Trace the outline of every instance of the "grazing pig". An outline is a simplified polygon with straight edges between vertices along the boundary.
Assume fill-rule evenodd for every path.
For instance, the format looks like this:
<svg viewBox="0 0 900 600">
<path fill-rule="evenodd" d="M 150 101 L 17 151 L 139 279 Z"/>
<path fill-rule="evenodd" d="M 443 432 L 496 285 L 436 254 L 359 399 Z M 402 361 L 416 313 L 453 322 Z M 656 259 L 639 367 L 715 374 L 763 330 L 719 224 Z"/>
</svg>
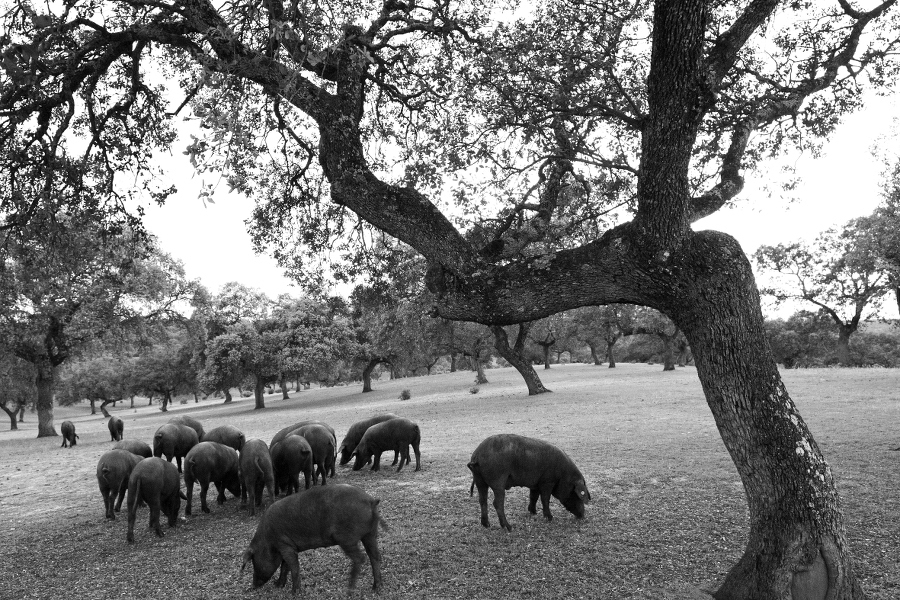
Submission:
<svg viewBox="0 0 900 600">
<path fill-rule="evenodd" d="M 394 418 L 372 426 L 368 428 L 354 451 L 356 458 L 353 468 L 354 471 L 360 470 L 368 461 L 374 457 L 374 462 L 371 470 L 376 471 L 380 470 L 380 458 L 382 453 L 389 450 L 401 453 L 397 473 L 401 470 L 404 464 L 410 464 L 409 445 L 412 445 L 416 458 L 417 463 L 415 471 L 420 471 L 420 430 L 417 424 L 405 418 Z"/>
<path fill-rule="evenodd" d="M 75 427 L 73 423 L 67 420 L 62 422 L 60 429 L 63 440 L 61 447 L 74 447 L 79 436 L 75 434 Z"/>
<path fill-rule="evenodd" d="M 356 448 L 366 430 L 370 427 L 377 424 L 391 419 L 398 418 L 397 414 L 388 413 L 379 415 L 354 423 L 350 428 L 339 446 L 338 451 L 340 458 L 339 464 L 344 465 L 348 463 L 352 457 L 354 449 Z M 394 463 L 395 465 L 399 454 L 395 452 Z"/>
<path fill-rule="evenodd" d="M 250 561 L 253 566 L 253 586 L 257 588 L 265 584 L 280 565 L 281 570 L 276 586 L 283 587 L 290 570 L 293 595 L 298 593 L 300 581 L 298 553 L 310 549 L 339 545 L 352 562 L 348 587 L 354 590 L 361 565 L 364 559 L 358 545 L 361 540 L 370 561 L 374 580 L 373 589 L 378 591 L 382 584 L 381 567 L 381 556 L 377 540 L 379 524 L 387 530 L 387 526 L 379 514 L 379 501 L 358 488 L 345 484 L 336 484 L 331 486 L 314 488 L 282 499 L 272 505 L 262 517 L 248 548 L 244 551 L 242 571 Z"/>
<path fill-rule="evenodd" d="M 172 458 L 176 458 L 178 472 L 182 473 L 182 458 L 187 455 L 191 448 L 199 443 L 198 437 L 194 429 L 185 425 L 173 423 L 167 423 L 159 428 L 154 435 L 153 448 L 153 454 L 156 458 L 165 455 L 167 461 L 171 462 Z"/>
<path fill-rule="evenodd" d="M 255 515 L 256 507 L 262 505 L 262 494 L 264 488 L 268 490 L 270 504 L 275 502 L 275 492 L 274 488 L 275 482 L 273 464 L 269 451 L 264 441 L 257 439 L 251 439 L 244 443 L 240 455 L 241 497 L 241 506 L 246 506 L 249 494 L 249 512 L 251 516 Z"/>
<path fill-rule="evenodd" d="M 216 442 L 230 447 L 240 452 L 245 442 L 245 435 L 238 429 L 231 425 L 225 425 L 216 427 L 207 432 L 205 432 L 201 441 L 207 441 Z"/>
<path fill-rule="evenodd" d="M 232 448 L 216 442 L 205 441 L 199 443 L 190 449 L 185 458 L 184 479 L 187 499 L 185 509 L 185 515 L 190 517 L 191 513 L 193 486 L 195 482 L 199 482 L 200 488 L 201 509 L 205 514 L 210 512 L 207 503 L 207 494 L 210 483 L 214 483 L 218 491 L 217 502 L 221 506 L 225 501 L 225 491 L 226 487 L 236 498 L 241 496 L 241 488 L 239 470 L 239 458 L 237 452 Z"/>
<path fill-rule="evenodd" d="M 303 471 L 305 478 L 305 489 L 309 489 L 313 471 L 313 451 L 305 437 L 297 435 L 290 435 L 275 445 L 270 449 L 275 479 L 274 491 L 276 495 L 283 489 L 289 495 L 295 491 L 299 492 L 299 473 Z"/>
<path fill-rule="evenodd" d="M 120 441 L 123 439 L 124 423 L 121 419 L 115 416 L 111 416 L 107 424 L 111 435 L 111 441 Z"/>
<path fill-rule="evenodd" d="M 320 424 L 311 424 L 300 427 L 287 437 L 298 435 L 304 437 L 311 447 L 313 455 L 313 462 L 317 468 L 313 478 L 313 484 L 316 485 L 318 475 L 322 476 L 322 485 L 325 485 L 329 470 L 333 477 L 335 466 L 335 439 L 331 432 L 324 426 Z"/>
<path fill-rule="evenodd" d="M 146 503 L 150 511 L 150 526 L 160 538 L 164 535 L 159 523 L 160 511 L 167 517 L 170 528 L 176 526 L 181 500 L 186 499 L 180 489 L 180 478 L 174 465 L 157 457 L 142 459 L 134 468 L 129 479 L 127 503 L 128 511 L 128 526 L 126 538 L 128 542 L 134 542 L 134 527 L 138 505 L 142 502 Z"/>
<path fill-rule="evenodd" d="M 171 418 L 168 422 L 187 426 L 195 430 L 198 437 L 198 441 L 204 441 L 205 437 L 204 429 L 200 421 L 192 417 L 183 415 Z"/>
<path fill-rule="evenodd" d="M 120 449 L 125 450 L 141 457 L 148 458 L 153 455 L 152 450 L 149 445 L 144 442 L 139 440 L 132 439 L 130 440 L 123 440 L 118 442 L 113 445 L 113 449 Z"/>
<path fill-rule="evenodd" d="M 540 496 L 545 517 L 550 521 L 549 499 L 551 495 L 557 498 L 567 510 L 580 519 L 584 517 L 584 505 L 591 499 L 583 476 L 572 460 L 562 450 L 545 441 L 512 434 L 499 434 L 488 437 L 477 446 L 467 466 L 472 471 L 473 479 L 470 496 L 474 487 L 478 487 L 482 526 L 489 527 L 487 508 L 487 488 L 492 488 L 494 495 L 494 505 L 502 528 L 513 530 L 506 518 L 504 505 L 505 491 L 515 486 L 526 487 L 531 490 L 528 511 L 536 515 L 536 500 Z"/>
<path fill-rule="evenodd" d="M 130 474 L 135 466 L 141 461 L 142 457 L 122 449 L 113 449 L 103 454 L 98 462 L 96 474 L 100 490 L 104 500 L 106 519 L 115 519 L 115 512 L 119 512 L 127 491 Z"/>
<path fill-rule="evenodd" d="M 331 434 L 334 441 L 335 448 L 337 447 L 336 434 L 335 430 L 328 424 L 320 421 L 312 420 L 297 422 L 293 425 L 281 429 L 273 438 L 269 447 L 272 448 L 280 441 L 289 435 L 294 433 L 298 429 L 304 426 L 314 424 L 320 425 L 326 428 Z M 335 473 L 333 468 L 329 476 L 333 477 Z"/>
</svg>

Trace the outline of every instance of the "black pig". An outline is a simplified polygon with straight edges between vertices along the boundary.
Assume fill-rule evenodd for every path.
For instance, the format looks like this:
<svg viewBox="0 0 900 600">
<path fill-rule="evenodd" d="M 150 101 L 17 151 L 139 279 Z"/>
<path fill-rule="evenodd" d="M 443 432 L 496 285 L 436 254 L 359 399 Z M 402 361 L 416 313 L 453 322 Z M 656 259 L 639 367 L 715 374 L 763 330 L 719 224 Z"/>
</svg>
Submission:
<svg viewBox="0 0 900 600">
<path fill-rule="evenodd" d="M 240 455 L 241 499 L 241 505 L 245 506 L 249 495 L 249 515 L 255 515 L 256 507 L 261 506 L 263 489 L 268 489 L 270 504 L 274 502 L 274 476 L 273 463 L 268 449 L 264 441 L 257 439 L 251 439 L 244 443 Z"/>
<path fill-rule="evenodd" d="M 134 542 L 134 527 L 138 505 L 142 502 L 146 503 L 150 511 L 150 526 L 160 538 L 164 535 L 160 526 L 159 519 L 161 511 L 168 519 L 169 527 L 176 527 L 181 499 L 186 499 L 180 489 L 180 478 L 174 465 L 157 457 L 142 459 L 134 468 L 129 479 L 127 503 L 128 511 L 128 526 L 126 538 L 128 542 Z"/>
<path fill-rule="evenodd" d="M 344 465 L 348 463 L 352 457 L 354 451 L 366 430 L 372 426 L 391 419 L 398 418 L 398 416 L 392 413 L 388 413 L 379 415 L 354 423 L 350 428 L 339 446 L 338 451 L 340 458 L 339 464 Z M 396 464 L 398 457 L 396 451 L 393 464 Z"/>
<path fill-rule="evenodd" d="M 133 439 L 128 440 L 124 440 L 117 442 L 113 445 L 113 449 L 122 449 L 142 457 L 147 458 L 151 457 L 153 455 L 152 450 L 149 445 L 142 441 Z"/>
<path fill-rule="evenodd" d="M 126 450 L 120 449 L 113 449 L 103 454 L 98 462 L 96 474 L 100 491 L 104 499 L 105 513 L 107 519 L 115 519 L 115 512 L 119 512 L 127 490 L 130 475 L 133 469 L 143 458 Z"/>
<path fill-rule="evenodd" d="M 250 561 L 253 566 L 253 587 L 260 587 L 268 581 L 280 565 L 281 570 L 276 586 L 283 587 L 289 570 L 294 594 L 299 591 L 300 575 L 298 553 L 310 549 L 339 545 L 352 562 L 348 588 L 355 588 L 360 567 L 364 559 L 358 545 L 361 540 L 372 567 L 374 583 L 373 589 L 377 591 L 382 586 L 381 555 L 377 542 L 378 526 L 387 527 L 379 513 L 379 501 L 358 488 L 344 483 L 313 488 L 303 493 L 291 495 L 274 503 L 262 517 L 248 548 L 244 551 L 242 571 Z"/>
<path fill-rule="evenodd" d="M 319 474 L 322 478 L 322 485 L 326 485 L 326 478 L 329 472 L 333 477 L 335 468 L 335 439 L 332 432 L 322 424 L 314 423 L 299 428 L 287 437 L 298 435 L 304 437 L 309 444 L 313 454 L 313 462 L 316 467 L 316 471 L 313 476 L 313 484 L 315 485 Z"/>
<path fill-rule="evenodd" d="M 512 434 L 499 434 L 488 437 L 480 443 L 473 453 L 468 466 L 473 475 L 473 482 L 470 488 L 470 496 L 474 487 L 478 487 L 482 526 L 489 527 L 487 508 L 487 488 L 492 488 L 494 495 L 494 505 L 502 528 L 513 530 L 506 518 L 504 506 L 505 491 L 515 486 L 531 489 L 528 511 L 536 515 L 536 500 L 540 496 L 545 517 L 550 521 L 549 499 L 551 495 L 557 498 L 567 510 L 580 519 L 584 517 L 584 504 L 591 499 L 583 476 L 572 460 L 562 450 L 545 441 Z"/>
<path fill-rule="evenodd" d="M 359 470 L 374 457 L 374 461 L 371 470 L 376 471 L 380 470 L 380 458 L 382 453 L 389 450 L 401 453 L 397 473 L 401 470 L 404 464 L 410 464 L 409 446 L 412 445 L 416 458 L 416 471 L 420 471 L 420 430 L 417 424 L 405 418 L 394 418 L 372 426 L 368 428 L 354 451 L 356 458 L 353 468 L 354 471 Z"/>
<path fill-rule="evenodd" d="M 111 416 L 108 422 L 108 428 L 110 432 L 111 437 L 111 441 L 120 441 L 123 439 L 124 423 L 121 419 L 115 416 Z"/>
<path fill-rule="evenodd" d="M 210 512 L 207 503 L 207 494 L 210 483 L 214 484 L 218 490 L 217 503 L 221 506 L 225 501 L 225 489 L 231 492 L 234 497 L 241 497 L 241 488 L 239 470 L 239 458 L 237 452 L 232 448 L 216 442 L 204 441 L 192 447 L 185 457 L 184 478 L 187 499 L 185 509 L 185 516 L 191 515 L 193 487 L 195 482 L 199 482 L 200 488 L 201 509 L 205 514 Z"/>
<path fill-rule="evenodd" d="M 76 440 L 80 437 L 75 432 L 75 427 L 73 423 L 67 420 L 62 422 L 60 429 L 63 440 L 61 447 L 73 447 L 77 444 Z"/>
<path fill-rule="evenodd" d="M 198 441 L 204 441 L 204 429 L 200 421 L 190 416 L 181 415 L 171 418 L 168 422 L 187 426 L 195 430 L 198 437 Z"/>
<path fill-rule="evenodd" d="M 153 453 L 156 458 L 165 455 L 167 461 L 171 462 L 172 458 L 176 459 L 178 472 L 182 473 L 182 458 L 187 455 L 190 449 L 199 443 L 196 431 L 189 426 L 170 422 L 160 427 L 154 435 L 153 448 Z"/>
<path fill-rule="evenodd" d="M 283 489 L 288 495 L 295 491 L 299 491 L 299 473 L 303 471 L 305 478 L 305 489 L 309 489 L 314 467 L 313 458 L 313 452 L 308 441 L 304 437 L 297 435 L 291 435 L 276 444 L 270 449 L 275 479 L 274 491 L 276 495 Z"/>
<path fill-rule="evenodd" d="M 216 427 L 207 432 L 205 432 L 201 441 L 208 441 L 220 443 L 230 447 L 240 452 L 245 442 L 245 435 L 238 429 L 231 425 L 225 425 Z"/>
</svg>

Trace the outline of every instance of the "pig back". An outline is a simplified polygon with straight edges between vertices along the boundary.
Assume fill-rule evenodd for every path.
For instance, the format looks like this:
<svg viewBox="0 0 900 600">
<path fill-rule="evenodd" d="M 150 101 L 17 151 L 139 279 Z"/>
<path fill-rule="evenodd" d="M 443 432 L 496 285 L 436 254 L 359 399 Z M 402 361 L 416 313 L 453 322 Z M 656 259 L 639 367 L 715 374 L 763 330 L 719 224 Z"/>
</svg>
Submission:
<svg viewBox="0 0 900 600">
<path fill-rule="evenodd" d="M 354 423 L 349 429 L 339 447 L 338 452 L 342 453 L 341 464 L 346 464 L 349 460 L 350 455 L 359 443 L 366 431 L 371 427 L 385 421 L 398 418 L 398 416 L 392 413 L 388 413 L 379 415 Z"/>
<path fill-rule="evenodd" d="M 192 476 L 195 480 L 201 472 L 206 474 L 213 480 L 218 480 L 231 471 L 237 472 L 239 461 L 237 452 L 231 447 L 215 442 L 205 441 L 197 444 L 190 449 L 185 458 L 185 480 Z"/>
<path fill-rule="evenodd" d="M 498 434 L 489 437 L 482 441 L 472 454 L 471 464 L 476 465 L 481 475 L 490 486 L 494 487 L 504 480 L 506 488 L 517 486 L 535 488 L 542 484 L 566 480 L 576 481 L 583 478 L 574 463 L 562 450 L 545 441 L 514 434 Z"/>
</svg>

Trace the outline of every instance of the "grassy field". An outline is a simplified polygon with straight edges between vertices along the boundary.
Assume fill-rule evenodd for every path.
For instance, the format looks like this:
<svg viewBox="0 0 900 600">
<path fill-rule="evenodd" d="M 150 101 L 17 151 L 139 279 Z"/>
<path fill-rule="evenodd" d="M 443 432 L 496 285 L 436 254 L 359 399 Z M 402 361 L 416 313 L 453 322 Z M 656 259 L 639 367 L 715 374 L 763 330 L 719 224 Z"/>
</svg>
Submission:
<svg viewBox="0 0 900 600">
<path fill-rule="evenodd" d="M 359 386 L 302 391 L 285 400 L 270 395 L 265 411 L 254 411 L 251 398 L 224 405 L 210 399 L 199 404 L 177 405 L 166 415 L 155 407 L 113 409 L 125 422 L 125 436 L 150 442 L 157 427 L 176 414 L 193 414 L 208 428 L 229 423 L 267 442 L 280 427 L 301 419 L 324 419 L 342 436 L 352 422 L 390 410 L 421 424 L 423 471 L 355 472 L 339 467 L 334 482 L 349 482 L 382 499 L 381 512 L 392 528 L 380 536 L 385 582 L 382 598 L 643 598 L 656 600 L 704 597 L 696 590 L 713 587 L 742 553 L 748 521 L 743 489 L 712 421 L 693 367 L 664 374 L 660 366 L 621 364 L 617 369 L 570 364 L 539 372 L 552 394 L 529 398 L 520 377 L 511 369 L 488 370 L 489 384 L 470 394 L 474 375 L 468 372 L 375 383 L 375 392 L 362 395 Z M 97 458 L 111 446 L 105 420 L 84 406 L 57 409 L 55 420 L 73 419 L 81 439 L 75 449 L 60 449 L 61 438 L 36 439 L 36 415 L 28 414 L 21 432 L 0 431 L 0 507 L 4 519 L 0 559 L 6 570 L 0 582 L 0 598 L 287 598 L 290 592 L 268 585 L 252 591 L 249 572 L 239 574 L 241 555 L 258 523 L 230 498 L 224 506 L 211 505 L 212 514 L 195 514 L 159 539 L 147 527 L 147 509 L 139 510 L 135 545 L 125 542 L 126 514 L 107 522 L 95 476 Z M 843 501 L 857 571 L 871 599 L 892 600 L 900 597 L 900 452 L 889 451 L 900 444 L 900 371 L 879 369 L 787 371 L 784 375 L 789 389 L 832 466 Z M 470 472 L 465 466 L 473 449 L 485 436 L 505 431 L 549 440 L 569 453 L 586 477 L 593 498 L 584 521 L 577 521 L 553 499 L 553 522 L 526 513 L 528 490 L 516 487 L 507 494 L 507 514 L 514 531 L 502 532 L 490 506 L 491 530 L 480 527 L 477 497 L 469 497 Z M 349 562 L 338 548 L 302 553 L 301 596 L 320 598 L 344 598 Z M 372 597 L 369 564 L 363 568 L 356 597 Z M 401 389 L 410 389 L 411 400 L 398 400 Z"/>
</svg>

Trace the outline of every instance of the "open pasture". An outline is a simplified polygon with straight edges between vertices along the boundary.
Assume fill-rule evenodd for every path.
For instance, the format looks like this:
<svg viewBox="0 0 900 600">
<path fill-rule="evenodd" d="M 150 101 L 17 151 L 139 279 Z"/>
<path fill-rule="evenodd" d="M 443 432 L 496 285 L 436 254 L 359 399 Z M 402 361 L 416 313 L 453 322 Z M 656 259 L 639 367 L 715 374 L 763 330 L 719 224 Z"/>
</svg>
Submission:
<svg viewBox="0 0 900 600">
<path fill-rule="evenodd" d="M 230 406 L 214 400 L 175 406 L 165 415 L 155 406 L 111 410 L 125 421 L 125 436 L 150 442 L 157 427 L 176 414 L 192 414 L 207 428 L 229 423 L 268 443 L 281 426 L 303 419 L 321 419 L 335 427 L 339 440 L 353 422 L 379 412 L 393 412 L 420 423 L 423 471 L 386 469 L 393 454 L 385 454 L 380 473 L 339 467 L 333 482 L 349 482 L 381 499 L 381 512 L 392 530 L 380 533 L 385 585 L 381 598 L 637 598 L 657 600 L 704 597 L 697 588 L 711 588 L 740 556 L 748 529 L 743 489 L 715 428 L 693 367 L 665 374 L 659 365 L 620 364 L 615 370 L 585 365 L 560 365 L 539 373 L 553 393 L 531 398 L 513 369 L 488 370 L 489 383 L 471 395 L 472 372 L 375 382 L 375 392 L 363 395 L 358 386 L 292 392 L 290 401 L 267 396 L 267 409 L 254 412 L 252 399 L 237 399 Z M 99 456 L 111 446 L 105 419 L 83 406 L 56 409 L 55 424 L 71 418 L 80 437 L 75 449 L 60 449 L 61 437 L 36 439 L 36 416 L 29 413 L 20 432 L 0 431 L 0 505 L 4 519 L 0 556 L 5 572 L 0 585 L 1 598 L 287 598 L 291 587 L 250 589 L 250 572 L 240 574 L 241 554 L 255 531 L 258 517 L 250 517 L 231 496 L 223 507 L 211 502 L 211 514 L 195 514 L 159 539 L 147 527 L 148 509 L 139 508 L 134 545 L 125 542 L 126 512 L 107 522 L 94 473 Z M 832 466 L 842 498 L 857 570 L 871 599 L 890 600 L 900 597 L 900 453 L 889 450 L 900 445 L 900 371 L 877 369 L 786 371 L 786 385 Z M 513 532 L 500 531 L 494 508 L 489 505 L 490 531 L 480 526 L 477 496 L 469 497 L 470 473 L 465 466 L 475 445 L 492 433 L 516 433 L 549 440 L 568 452 L 585 476 L 592 496 L 585 521 L 576 521 L 554 498 L 552 523 L 527 513 L 528 490 L 515 487 L 507 493 L 506 510 Z M 349 560 L 335 547 L 301 553 L 301 598 L 344 598 Z M 356 597 L 372 597 L 369 562 L 362 567 Z M 411 390 L 411 400 L 398 400 L 401 389 Z"/>
</svg>

